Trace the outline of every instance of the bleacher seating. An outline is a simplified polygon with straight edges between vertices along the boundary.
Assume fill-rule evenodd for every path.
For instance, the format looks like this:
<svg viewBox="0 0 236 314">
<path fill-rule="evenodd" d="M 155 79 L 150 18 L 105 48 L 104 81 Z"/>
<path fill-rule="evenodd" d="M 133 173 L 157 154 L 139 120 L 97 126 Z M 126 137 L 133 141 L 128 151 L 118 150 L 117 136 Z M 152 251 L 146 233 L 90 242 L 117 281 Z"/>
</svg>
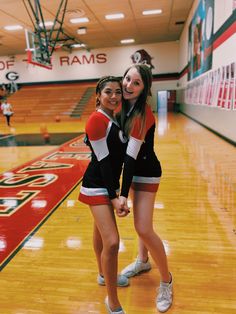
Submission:
<svg viewBox="0 0 236 314">
<path fill-rule="evenodd" d="M 93 83 L 87 84 L 71 83 L 73 84 L 57 84 L 30 86 L 24 86 L 19 90 L 8 98 L 8 101 L 12 104 L 14 112 L 14 121 L 22 122 L 45 121 L 54 121 L 58 120 L 65 121 L 79 119 L 85 114 L 85 117 L 95 109 L 95 89 L 87 99 L 87 103 L 83 103 L 83 108 L 81 111 L 80 115 L 72 115 L 73 110 L 77 107 L 81 99 L 88 89 L 94 86 Z"/>
</svg>

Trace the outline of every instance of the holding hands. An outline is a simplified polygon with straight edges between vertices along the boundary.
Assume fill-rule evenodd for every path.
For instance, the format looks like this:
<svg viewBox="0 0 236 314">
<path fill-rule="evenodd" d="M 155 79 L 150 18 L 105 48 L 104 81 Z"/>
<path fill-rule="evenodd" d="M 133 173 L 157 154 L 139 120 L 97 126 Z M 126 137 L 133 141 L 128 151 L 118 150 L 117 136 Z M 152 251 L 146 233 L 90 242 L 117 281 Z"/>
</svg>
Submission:
<svg viewBox="0 0 236 314">
<path fill-rule="evenodd" d="M 111 200 L 112 204 L 116 211 L 116 215 L 119 217 L 123 217 L 127 216 L 130 212 L 129 208 L 127 204 L 127 199 L 125 197 L 119 196 L 121 197 L 117 198 Z"/>
</svg>

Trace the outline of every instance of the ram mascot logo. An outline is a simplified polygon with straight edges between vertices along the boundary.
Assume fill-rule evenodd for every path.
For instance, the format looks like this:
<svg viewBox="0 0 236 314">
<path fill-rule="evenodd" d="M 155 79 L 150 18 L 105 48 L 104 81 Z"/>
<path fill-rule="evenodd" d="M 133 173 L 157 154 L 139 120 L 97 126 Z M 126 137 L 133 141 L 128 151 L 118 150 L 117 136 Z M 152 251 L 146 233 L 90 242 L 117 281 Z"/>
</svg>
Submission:
<svg viewBox="0 0 236 314">
<path fill-rule="evenodd" d="M 143 49 L 139 50 L 138 50 L 131 55 L 132 62 L 135 64 L 138 63 L 142 63 L 147 65 L 151 68 L 149 69 L 154 69 L 154 67 L 151 61 L 153 58 Z"/>
</svg>

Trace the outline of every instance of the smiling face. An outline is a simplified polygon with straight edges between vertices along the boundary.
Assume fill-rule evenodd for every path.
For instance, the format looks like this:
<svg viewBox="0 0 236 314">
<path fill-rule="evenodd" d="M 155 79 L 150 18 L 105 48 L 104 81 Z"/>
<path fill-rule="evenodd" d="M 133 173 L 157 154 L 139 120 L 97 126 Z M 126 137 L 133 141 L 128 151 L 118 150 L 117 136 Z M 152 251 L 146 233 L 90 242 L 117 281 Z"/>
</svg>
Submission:
<svg viewBox="0 0 236 314">
<path fill-rule="evenodd" d="M 98 94 L 98 98 L 100 102 L 100 108 L 109 115 L 111 116 L 113 115 L 113 111 L 117 108 L 121 101 L 122 97 L 122 92 L 120 84 L 117 82 L 107 82 L 104 86 L 99 95 Z"/>
<path fill-rule="evenodd" d="M 123 95 L 124 99 L 128 100 L 132 106 L 136 101 L 144 89 L 144 84 L 140 74 L 136 68 L 134 67 L 133 67 L 127 72 L 122 82 L 123 90 Z"/>
</svg>

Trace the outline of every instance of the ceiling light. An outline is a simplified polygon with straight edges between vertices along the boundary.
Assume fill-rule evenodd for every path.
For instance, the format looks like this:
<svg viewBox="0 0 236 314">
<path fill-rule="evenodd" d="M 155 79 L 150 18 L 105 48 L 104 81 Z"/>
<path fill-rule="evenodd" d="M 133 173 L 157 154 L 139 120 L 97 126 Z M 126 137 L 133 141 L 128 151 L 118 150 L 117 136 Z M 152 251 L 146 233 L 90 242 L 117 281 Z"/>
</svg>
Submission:
<svg viewBox="0 0 236 314">
<path fill-rule="evenodd" d="M 77 33 L 80 35 L 86 34 L 87 32 L 87 28 L 85 27 L 80 27 L 79 29 L 78 27 Z"/>
<path fill-rule="evenodd" d="M 114 19 L 120 19 L 124 18 L 124 14 L 122 13 L 115 13 L 117 14 L 113 14 L 105 15 L 105 18 L 109 20 Z"/>
<path fill-rule="evenodd" d="M 81 18 L 74 18 L 70 19 L 70 21 L 72 24 L 83 23 L 89 22 L 89 19 L 87 17 L 83 17 Z"/>
<path fill-rule="evenodd" d="M 145 10 L 141 13 L 144 15 L 148 15 L 161 14 L 162 12 L 162 10 L 160 9 L 156 9 L 154 10 Z"/>
<path fill-rule="evenodd" d="M 4 29 L 7 30 L 11 31 L 14 30 L 19 30 L 24 28 L 20 25 L 8 25 L 10 26 L 5 26 Z"/>
<path fill-rule="evenodd" d="M 136 41 L 133 39 L 124 39 L 120 41 L 122 44 L 134 43 Z"/>
<path fill-rule="evenodd" d="M 74 44 L 70 46 L 73 48 L 82 48 L 86 46 L 86 45 L 82 43 L 80 44 Z"/>
<path fill-rule="evenodd" d="M 54 23 L 51 21 L 45 21 L 44 24 L 45 27 L 49 26 L 53 26 Z M 43 24 L 42 22 L 39 24 L 42 28 L 43 26 Z"/>
</svg>

